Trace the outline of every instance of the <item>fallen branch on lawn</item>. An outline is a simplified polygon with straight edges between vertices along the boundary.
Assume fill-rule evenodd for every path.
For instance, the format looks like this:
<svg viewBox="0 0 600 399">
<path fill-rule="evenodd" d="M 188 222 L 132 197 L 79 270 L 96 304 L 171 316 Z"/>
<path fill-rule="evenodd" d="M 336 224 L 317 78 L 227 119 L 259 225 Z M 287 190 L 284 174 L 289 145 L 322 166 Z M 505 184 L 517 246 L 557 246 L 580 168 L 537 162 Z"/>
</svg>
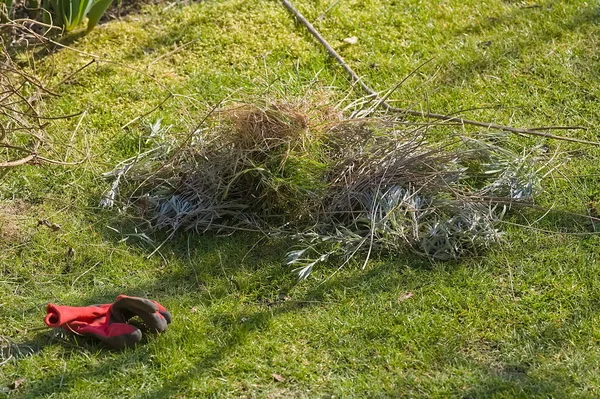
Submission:
<svg viewBox="0 0 600 399">
<path fill-rule="evenodd" d="M 532 135 L 546 138 L 590 145 L 600 146 L 600 142 L 595 142 L 568 137 L 554 135 L 549 133 L 542 132 L 539 130 L 562 129 L 581 129 L 581 127 L 549 127 L 533 129 L 527 129 L 511 127 L 489 122 L 483 122 L 467 119 L 461 117 L 394 107 L 390 104 L 362 80 L 357 74 L 332 47 L 311 23 L 287 0 L 280 0 L 283 4 L 307 29 L 348 74 L 353 82 L 357 84 L 375 101 L 377 105 L 389 111 L 424 118 L 446 121 L 504 131 L 516 134 Z"/>
</svg>

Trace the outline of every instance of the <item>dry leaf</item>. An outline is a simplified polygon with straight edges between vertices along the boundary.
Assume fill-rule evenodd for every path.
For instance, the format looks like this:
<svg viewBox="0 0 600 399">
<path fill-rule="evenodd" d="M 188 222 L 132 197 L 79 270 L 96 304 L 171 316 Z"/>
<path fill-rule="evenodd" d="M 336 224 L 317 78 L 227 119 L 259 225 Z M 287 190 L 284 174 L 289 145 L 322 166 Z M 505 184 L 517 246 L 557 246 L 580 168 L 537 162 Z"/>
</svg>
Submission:
<svg viewBox="0 0 600 399">
<path fill-rule="evenodd" d="M 25 378 L 21 378 L 16 380 L 7 386 L 11 390 L 15 390 L 19 388 L 25 381 Z"/>
<path fill-rule="evenodd" d="M 398 299 L 398 303 L 405 301 L 411 298 L 414 294 L 413 292 L 407 292 L 400 295 L 399 295 Z"/>
<path fill-rule="evenodd" d="M 351 36 L 353 37 L 350 37 L 343 39 L 343 41 L 349 44 L 356 44 L 358 40 L 359 39 L 355 36 Z"/>
<path fill-rule="evenodd" d="M 55 223 L 52 223 L 46 219 L 43 219 L 38 221 L 38 226 L 45 226 L 49 228 L 53 231 L 59 231 L 61 228 L 61 226 Z"/>
<path fill-rule="evenodd" d="M 287 380 L 284 377 L 279 374 L 275 373 L 272 373 L 271 375 L 275 381 L 280 382 L 284 382 Z"/>
<path fill-rule="evenodd" d="M 279 297 L 278 295 L 280 301 L 287 301 L 291 300 L 291 297 L 286 294 L 285 292 L 283 292 L 279 293 Z"/>
</svg>

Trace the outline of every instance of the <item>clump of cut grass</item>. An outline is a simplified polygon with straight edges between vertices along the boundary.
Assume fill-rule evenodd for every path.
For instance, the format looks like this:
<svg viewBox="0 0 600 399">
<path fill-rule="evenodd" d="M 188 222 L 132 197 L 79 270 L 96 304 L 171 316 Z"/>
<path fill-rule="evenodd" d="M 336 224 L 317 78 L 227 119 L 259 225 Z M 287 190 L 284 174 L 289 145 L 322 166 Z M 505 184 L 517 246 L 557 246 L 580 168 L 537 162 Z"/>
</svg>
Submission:
<svg viewBox="0 0 600 399">
<path fill-rule="evenodd" d="M 541 189 L 541 178 L 556 166 L 550 161 L 543 162 L 545 150 L 541 147 L 517 152 L 498 136 L 489 142 L 459 137 L 451 137 L 438 144 L 426 143 L 423 128 L 408 129 L 388 116 L 357 122 L 351 119 L 338 126 L 333 134 L 333 141 L 338 152 L 332 161 L 327 193 L 322 203 L 325 217 L 320 225 L 298 234 L 299 249 L 289 253 L 287 263 L 294 266 L 301 277 L 307 277 L 317 263 L 327 260 L 333 255 L 340 256 L 345 264 L 358 253 L 395 253 L 407 248 L 431 258 L 445 260 L 478 255 L 502 239 L 499 225 L 506 212 L 517 204 L 528 205 Z"/>
<path fill-rule="evenodd" d="M 528 150 L 511 147 L 501 136 L 478 140 L 454 136 L 437 143 L 426 142 L 426 127 L 408 125 L 396 117 L 384 114 L 361 118 L 346 116 L 335 107 L 298 101 L 272 100 L 259 103 L 233 104 L 218 112 L 206 122 L 205 128 L 194 132 L 184 143 L 175 143 L 167 128 L 154 124 L 150 136 L 157 146 L 135 158 L 124 162 L 108 175 L 116 177 L 103 205 L 112 205 L 121 182 L 128 194 L 124 205 L 143 219 L 150 230 L 163 230 L 173 234 L 181 230 L 193 230 L 198 232 L 248 230 L 261 231 L 271 236 L 294 238 L 297 244 L 289 253 L 286 263 L 294 267 L 302 278 L 307 277 L 315 265 L 334 256 L 342 257 L 344 264 L 358 254 L 395 252 L 410 249 L 426 256 L 444 260 L 479 254 L 502 237 L 497 225 L 514 204 L 529 204 L 540 189 L 541 176 L 554 168 L 541 147 Z"/>
<path fill-rule="evenodd" d="M 150 135 L 152 142 L 159 144 L 145 156 L 126 161 L 112 172 L 117 182 L 104 198 L 103 205 L 110 205 L 116 194 L 121 175 L 126 175 L 129 185 L 138 185 L 130 199 L 142 212 L 153 230 L 169 230 L 190 229 L 201 231 L 242 228 L 260 230 L 268 226 L 284 224 L 296 219 L 312 218 L 312 210 L 325 187 L 323 177 L 326 171 L 326 162 L 320 136 L 326 131 L 323 116 L 328 112 L 321 109 L 314 113 L 302 108 L 308 104 L 275 102 L 260 104 L 234 104 L 221 110 L 207 124 L 212 128 L 194 132 L 186 144 L 172 143 L 168 137 L 169 127 L 154 124 Z"/>
<path fill-rule="evenodd" d="M 231 139 L 234 146 L 249 149 L 264 145 L 268 149 L 281 143 L 287 141 L 296 141 L 301 139 L 308 126 L 306 115 L 295 109 L 288 104 L 276 103 L 264 110 L 252 104 L 244 104 L 232 107 L 225 111 L 230 114 L 229 118 L 233 123 L 233 129 L 229 130 L 232 134 Z"/>
</svg>

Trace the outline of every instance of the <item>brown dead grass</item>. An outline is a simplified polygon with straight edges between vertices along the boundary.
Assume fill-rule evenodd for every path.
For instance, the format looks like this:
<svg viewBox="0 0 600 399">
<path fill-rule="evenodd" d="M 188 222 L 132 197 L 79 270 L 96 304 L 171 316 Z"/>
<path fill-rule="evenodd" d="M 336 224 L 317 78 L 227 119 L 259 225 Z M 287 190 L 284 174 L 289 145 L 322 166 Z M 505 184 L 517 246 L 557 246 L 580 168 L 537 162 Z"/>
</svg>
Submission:
<svg viewBox="0 0 600 399">
<path fill-rule="evenodd" d="M 22 201 L 16 200 L 18 201 L 0 202 L 0 244 L 13 243 L 22 240 L 24 233 L 24 228 L 25 222 L 28 218 L 29 205 Z"/>
<path fill-rule="evenodd" d="M 310 136 L 318 136 L 342 120 L 342 113 L 333 106 L 331 100 L 326 94 L 318 92 L 314 94 L 311 100 L 297 99 L 293 101 L 286 101 L 276 100 L 259 102 L 259 105 L 246 103 L 238 104 L 228 107 L 220 113 L 229 121 L 233 128 L 227 132 L 223 132 L 236 147 L 242 149 L 253 149 L 257 146 L 271 148 L 283 143 L 301 143 Z"/>
<path fill-rule="evenodd" d="M 308 126 L 308 121 L 306 115 L 293 109 L 287 105 L 281 104 L 275 104 L 269 109 L 261 109 L 253 105 L 247 104 L 230 109 L 230 116 L 234 124 L 235 131 L 237 132 L 237 145 L 243 148 L 250 148 L 256 146 L 258 143 L 294 139 L 299 138 Z"/>
</svg>

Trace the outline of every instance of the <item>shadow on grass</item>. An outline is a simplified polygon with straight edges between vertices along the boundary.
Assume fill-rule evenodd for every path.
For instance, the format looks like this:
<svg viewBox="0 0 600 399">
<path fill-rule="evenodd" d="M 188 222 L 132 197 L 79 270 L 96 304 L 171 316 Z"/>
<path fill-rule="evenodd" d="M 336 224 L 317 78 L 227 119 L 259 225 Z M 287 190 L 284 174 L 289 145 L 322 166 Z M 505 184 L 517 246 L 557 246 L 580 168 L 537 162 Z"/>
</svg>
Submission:
<svg viewBox="0 0 600 399">
<path fill-rule="evenodd" d="M 491 398 L 498 397 L 525 398 L 565 398 L 570 397 L 568 389 L 574 383 L 563 375 L 557 374 L 553 375 L 552 378 L 541 378 L 527 374 L 527 369 L 519 365 L 513 366 L 509 365 L 499 368 L 493 365 L 484 364 L 479 366 L 482 377 L 478 383 L 468 389 L 459 396 L 463 399 Z"/>
<path fill-rule="evenodd" d="M 261 263 L 266 259 L 270 261 L 280 258 L 281 252 L 275 246 L 263 245 L 250 252 L 244 262 L 240 262 L 240 253 L 246 252 L 256 238 L 248 236 L 223 240 L 205 247 L 188 249 L 187 236 L 164 247 L 169 256 L 190 259 L 189 265 L 164 274 L 154 281 L 136 287 L 129 294 L 164 299 L 171 303 L 183 303 L 187 306 L 216 306 L 202 322 L 220 337 L 207 349 L 194 356 L 187 355 L 191 362 L 182 370 L 155 384 L 151 391 L 127 396 L 147 399 L 189 396 L 193 386 L 200 381 L 216 378 L 214 369 L 255 337 L 268 330 L 271 323 L 281 317 L 304 309 L 324 306 L 332 291 L 349 289 L 355 293 L 365 291 L 374 296 L 392 291 L 398 287 L 410 287 L 412 283 L 410 275 L 398 273 L 398 269 L 403 267 L 433 275 L 433 265 L 426 260 L 400 256 L 392 261 L 378 262 L 369 270 L 353 273 L 341 273 L 317 285 L 295 287 L 295 278 L 276 262 Z M 38 397 L 50 393 L 68 395 L 78 382 L 110 383 L 112 377 L 125 369 L 156 364 L 160 349 L 154 346 L 155 341 L 165 340 L 166 349 L 174 356 L 178 354 L 177 346 L 191 345 L 189 335 L 198 333 L 193 329 L 176 328 L 177 324 L 186 322 L 186 315 L 174 313 L 174 326 L 163 335 L 144 339 L 140 345 L 122 352 L 109 351 L 90 339 L 70 338 L 61 343 L 64 361 L 74 360 L 81 362 L 82 352 L 92 356 L 95 360 L 72 371 L 58 368 L 23 387 L 19 395 L 25 397 Z M 568 382 L 565 376 L 558 375 L 551 380 L 530 375 L 527 363 L 509 364 L 501 362 L 492 364 L 469 359 L 465 365 L 471 370 L 476 370 L 478 378 L 469 386 L 454 392 L 452 397 L 479 398 L 508 394 L 518 397 L 566 397 Z M 237 295 L 248 298 L 246 304 L 252 304 L 241 311 L 219 310 L 219 302 Z M 121 293 L 111 290 L 81 298 L 81 305 L 103 302 Z M 398 398 L 406 395 L 402 387 L 411 375 L 404 370 L 395 370 L 399 373 L 396 385 Z M 445 368 L 453 360 L 442 358 L 439 364 L 428 365 L 433 369 Z M 43 334 L 34 339 L 39 347 L 52 342 Z M 208 279 L 221 280 L 219 284 L 207 288 L 203 282 Z M 236 276 L 242 269 L 249 278 L 237 280 Z M 212 336 L 200 333 L 198 340 L 212 340 Z M 218 252 L 220 256 L 206 258 L 207 252 Z M 451 270 L 454 265 L 445 263 L 444 269 Z"/>
<path fill-rule="evenodd" d="M 398 277 L 389 279 L 384 276 L 396 267 L 388 263 L 359 274 L 350 276 L 342 273 L 316 286 L 296 292 L 296 277 L 274 260 L 281 259 L 282 251 L 272 244 L 257 245 L 240 263 L 240 256 L 255 244 L 255 237 L 248 236 L 237 238 L 229 238 L 207 246 L 189 250 L 186 236 L 164 246 L 164 252 L 183 259 L 189 258 L 189 266 L 165 273 L 155 280 L 136 287 L 126 294 L 155 298 L 170 303 L 184 303 L 188 311 L 173 314 L 173 323 L 164 335 L 144 335 L 143 341 L 135 347 L 120 352 L 110 351 L 91 338 L 72 336 L 68 334 L 63 338 L 51 339 L 49 332 L 39 334 L 29 344 L 43 351 L 44 346 L 52 345 L 61 347 L 63 361 L 81 362 L 83 353 L 86 358 L 92 357 L 94 361 L 73 371 L 67 369 L 44 373 L 38 380 L 30 382 L 20 389 L 20 396 L 34 398 L 50 393 L 67 395 L 78 381 L 110 381 L 111 373 L 117 373 L 124 368 L 156 363 L 154 341 L 167 340 L 166 345 L 181 345 L 192 338 L 188 334 L 195 334 L 194 330 L 188 331 L 182 326 L 189 318 L 195 306 L 215 307 L 202 322 L 221 338 L 212 342 L 211 348 L 194 357 L 193 363 L 183 371 L 156 385 L 156 390 L 131 397 L 150 398 L 170 398 L 188 392 L 191 384 L 200 379 L 213 376 L 214 368 L 242 346 L 252 337 L 268 329 L 271 322 L 284 315 L 308 308 L 322 305 L 333 288 L 354 287 L 361 283 L 377 280 L 379 284 L 373 285 L 371 294 L 390 289 L 391 285 L 398 283 Z M 111 289 L 83 297 L 77 305 L 85 305 L 109 301 L 123 292 Z M 245 296 L 245 306 L 240 310 L 219 310 L 219 303 L 227 298 Z M 212 340 L 211 336 L 197 336 L 197 340 Z M 203 282 L 212 278 L 213 283 L 208 289 Z M 421 262 L 413 267 L 429 267 L 427 262 Z M 246 278 L 236 278 L 242 268 Z"/>
</svg>

